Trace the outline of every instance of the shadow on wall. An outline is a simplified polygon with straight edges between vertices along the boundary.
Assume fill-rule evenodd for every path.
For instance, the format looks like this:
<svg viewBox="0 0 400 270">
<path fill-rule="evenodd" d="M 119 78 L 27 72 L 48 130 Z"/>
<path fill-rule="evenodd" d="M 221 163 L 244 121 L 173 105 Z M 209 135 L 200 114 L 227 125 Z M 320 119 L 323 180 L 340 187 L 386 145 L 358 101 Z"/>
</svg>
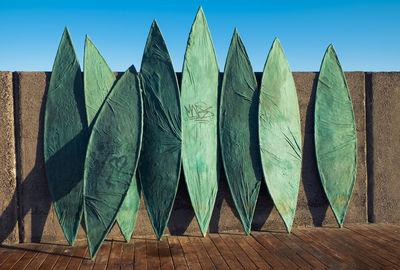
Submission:
<svg viewBox="0 0 400 270">
<path fill-rule="evenodd" d="M 307 200 L 307 204 L 312 216 L 314 226 L 321 226 L 325 218 L 329 203 L 322 186 L 319 175 L 316 160 L 314 136 L 314 119 L 315 97 L 318 80 L 318 74 L 317 72 L 313 82 L 312 91 L 308 103 L 306 112 L 305 123 L 304 141 L 303 146 L 302 169 L 301 176 L 304 189 Z"/>
<path fill-rule="evenodd" d="M 17 187 L 18 193 L 14 193 L 12 199 L 4 212 L 0 215 L 0 224 L 7 224 L 4 231 L 0 236 L 0 243 L 4 241 L 18 223 L 20 236 L 20 241 L 41 242 L 45 225 L 51 206 L 51 199 L 45 176 L 43 150 L 43 129 L 45 102 L 50 73 L 46 73 L 46 89 L 42 99 L 40 110 L 38 139 L 31 139 L 31 149 L 22 149 L 21 140 L 20 121 L 15 121 L 17 125 L 16 130 L 17 139 L 16 143 L 17 151 Z M 314 106 L 316 86 L 318 78 L 316 73 L 313 85 L 311 96 L 307 103 L 307 108 L 305 120 L 305 130 L 304 134 L 302 178 L 308 209 L 311 214 L 314 226 L 321 226 L 325 218 L 329 205 L 319 179 L 315 156 L 314 141 Z M 171 235 L 183 235 L 187 230 L 194 217 L 194 212 L 188 194 L 182 170 L 177 195 L 168 226 Z M 222 212 L 224 207 L 229 207 L 237 220 L 235 224 L 241 223 L 232 199 L 222 165 L 221 167 L 221 176 L 215 205 L 210 224 L 210 232 L 219 232 L 229 226 Z M 261 230 L 270 216 L 273 207 L 273 203 L 263 180 L 262 182 L 252 225 L 252 230 Z M 35 158 L 33 168 L 23 180 L 20 165 L 27 160 L 27 151 L 35 151 Z M 19 77 L 14 75 L 16 79 L 14 83 L 15 117 L 20 116 L 18 91 L 19 87 Z M 17 202 L 19 209 L 19 221 L 9 219 Z M 256 73 L 257 80 L 260 86 L 261 73 Z M 25 234 L 24 228 L 28 228 L 32 231 Z M 30 222 L 30 226 L 24 226 L 24 222 Z M 180 73 L 177 77 L 180 81 Z M 29 218 L 25 217 L 30 213 Z M 25 236 L 31 237 L 28 240 Z M 234 227 L 233 229 L 243 229 Z M 226 206 L 223 205 L 225 200 Z"/>
<path fill-rule="evenodd" d="M 21 148 L 21 135 L 19 125 L 20 121 L 16 120 L 16 138 L 17 178 L 17 190 L 13 195 L 12 200 L 4 213 L 0 217 L 1 225 L 8 221 L 9 225 L 7 227 L 8 231 L 0 235 L 0 243 L 4 241 L 6 237 L 10 234 L 14 226 L 18 225 L 20 242 L 23 242 L 24 236 L 24 223 L 25 217 L 30 211 L 31 215 L 31 242 L 40 242 L 43 233 L 44 227 L 51 205 L 51 199 L 45 179 L 43 149 L 43 130 L 45 99 L 50 77 L 50 73 L 46 73 L 46 89 L 42 101 L 40 110 L 38 138 L 35 146 L 31 146 L 36 152 L 33 168 L 29 174 L 23 180 L 22 178 L 20 165 L 22 160 L 21 153 L 28 150 Z M 14 109 L 15 117 L 19 116 L 19 77 L 14 75 Z M 9 209 L 18 202 L 18 218 L 20 222 L 16 220 L 11 221 L 7 218 L 9 213 L 13 209 Z"/>
</svg>

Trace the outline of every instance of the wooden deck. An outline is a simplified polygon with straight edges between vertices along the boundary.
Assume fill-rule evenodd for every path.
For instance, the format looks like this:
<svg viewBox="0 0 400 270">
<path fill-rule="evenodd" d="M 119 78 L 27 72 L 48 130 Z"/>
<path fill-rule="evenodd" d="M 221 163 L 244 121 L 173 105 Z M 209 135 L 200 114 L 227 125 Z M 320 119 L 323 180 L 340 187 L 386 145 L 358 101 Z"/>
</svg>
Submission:
<svg viewBox="0 0 400 270">
<path fill-rule="evenodd" d="M 168 236 L 158 243 L 155 239 L 135 238 L 129 243 L 114 241 L 105 241 L 95 260 L 89 260 L 87 246 L 77 246 L 71 247 L 62 245 L 42 244 L 22 244 L 10 246 L 0 246 L 0 269 L 154 269 L 269 269 L 273 268 L 284 269 L 323 269 L 327 268 L 364 269 L 400 269 L 400 225 L 378 224 L 366 224 L 364 225 L 348 225 L 341 229 L 335 228 L 297 228 L 290 234 L 279 231 L 254 232 L 250 235 L 222 233 L 209 235 L 205 238 L 192 236 Z"/>
</svg>

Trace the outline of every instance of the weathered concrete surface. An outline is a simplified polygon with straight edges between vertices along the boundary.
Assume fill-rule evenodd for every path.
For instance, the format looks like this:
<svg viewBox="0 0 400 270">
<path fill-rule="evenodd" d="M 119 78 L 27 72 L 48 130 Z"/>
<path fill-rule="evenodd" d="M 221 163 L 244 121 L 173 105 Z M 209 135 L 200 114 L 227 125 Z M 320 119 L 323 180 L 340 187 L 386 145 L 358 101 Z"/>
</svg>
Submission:
<svg viewBox="0 0 400 270">
<path fill-rule="evenodd" d="M 390 73 L 377 73 L 367 74 L 367 99 L 369 110 L 367 119 L 369 133 L 368 140 L 369 151 L 368 158 L 369 184 L 368 188 L 369 214 L 369 218 L 370 222 L 400 222 L 400 216 L 400 130 L 400 72 L 392 72 Z"/>
<path fill-rule="evenodd" d="M 64 237 L 52 205 L 44 172 L 43 155 L 43 128 L 44 104 L 50 74 L 42 72 L 17 72 L 16 76 L 17 88 L 17 128 L 17 143 L 19 166 L 20 191 L 21 205 L 20 210 L 22 230 L 21 234 L 24 242 L 50 242 L 67 243 Z M 294 226 L 308 226 L 337 225 L 325 196 L 320 182 L 316 166 L 313 137 L 314 92 L 317 73 L 308 73 L 294 73 L 300 106 L 303 137 L 303 168 L 297 209 Z M 367 218 L 366 198 L 366 188 L 365 135 L 364 72 L 346 73 L 353 102 L 357 125 L 358 149 L 358 167 L 356 184 L 345 221 L 345 223 L 366 222 Z M 241 224 L 234 206 L 224 174 L 222 171 L 222 175 L 215 207 L 210 225 L 210 232 L 233 231 L 242 231 Z M 182 175 L 172 215 L 166 233 L 179 234 L 190 234 L 201 235 L 191 206 L 183 176 Z M 257 205 L 252 229 L 284 229 L 283 223 L 275 209 L 264 183 L 263 183 Z M 153 235 L 152 228 L 142 201 L 134 232 L 134 235 Z M 108 238 L 123 240 L 118 227 L 114 226 Z M 78 234 L 77 241 L 85 241 L 85 234 L 82 226 Z"/>
<path fill-rule="evenodd" d="M 0 72 L 0 158 L 0 239 L 0 243 L 5 244 L 19 243 L 17 220 L 18 221 L 17 199 L 16 166 L 15 149 L 13 95 L 13 89 L 12 72 Z"/>
</svg>

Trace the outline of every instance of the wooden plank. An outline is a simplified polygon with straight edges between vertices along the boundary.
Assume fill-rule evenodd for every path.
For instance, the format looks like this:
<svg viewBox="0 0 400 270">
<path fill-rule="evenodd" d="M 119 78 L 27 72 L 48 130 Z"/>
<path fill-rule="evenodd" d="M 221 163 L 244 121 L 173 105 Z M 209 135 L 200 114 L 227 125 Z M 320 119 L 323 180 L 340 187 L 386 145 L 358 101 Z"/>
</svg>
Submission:
<svg viewBox="0 0 400 270">
<path fill-rule="evenodd" d="M 170 236 L 166 239 L 168 239 L 168 242 L 175 269 L 188 269 L 188 267 L 184 255 L 182 247 L 177 237 L 178 236 Z"/>
<path fill-rule="evenodd" d="M 151 270 L 160 268 L 160 261 L 158 251 L 158 245 L 157 240 L 149 239 L 147 239 L 146 242 L 146 253 L 147 269 L 151 269 Z"/>
<path fill-rule="evenodd" d="M 289 251 L 288 250 L 286 246 L 268 233 L 264 232 L 259 232 L 253 231 L 252 234 L 254 237 L 256 241 L 257 241 L 276 256 L 278 257 L 281 262 L 285 264 L 286 268 L 291 269 L 295 269 L 299 267 L 293 260 L 292 256 L 296 255 Z"/>
<path fill-rule="evenodd" d="M 231 248 L 227 246 L 223 240 L 216 234 L 209 234 L 209 236 L 212 241 L 228 265 L 231 269 L 246 269 L 241 264 L 233 253 Z"/>
<path fill-rule="evenodd" d="M 38 253 L 39 252 L 37 252 L 33 250 L 29 250 L 31 251 L 27 251 L 24 255 L 17 263 L 13 265 L 10 269 L 14 269 L 18 270 L 23 269 L 27 266 Z"/>
<path fill-rule="evenodd" d="M 147 261 L 146 254 L 146 240 L 142 239 L 135 239 L 134 242 L 134 254 L 135 252 L 134 259 L 134 268 L 141 269 L 147 269 L 147 264 L 146 259 Z"/>
<path fill-rule="evenodd" d="M 305 232 L 306 230 L 297 229 L 295 233 L 299 238 L 310 245 L 315 249 L 320 251 L 322 254 L 336 262 L 341 265 L 345 265 L 344 262 L 348 259 L 339 253 L 331 247 L 328 245 L 324 244 L 326 240 L 322 239 L 322 241 L 318 236 L 312 237 Z"/>
<path fill-rule="evenodd" d="M 41 265 L 39 268 L 39 270 L 48 270 L 52 269 L 57 262 L 57 261 L 60 257 L 61 252 L 62 253 L 64 246 L 56 246 L 53 252 L 49 253 L 49 254 L 45 260 Z"/>
<path fill-rule="evenodd" d="M 75 247 L 67 246 L 68 247 L 64 247 L 64 248 L 60 253 L 60 257 L 57 261 L 53 268 L 53 269 L 62 270 L 66 269 L 71 259 L 71 256 L 75 249 L 76 249 Z"/>
<path fill-rule="evenodd" d="M 311 240 L 311 243 L 303 240 L 297 233 L 296 229 L 294 233 L 293 230 L 291 234 L 292 236 L 291 241 L 300 248 L 303 249 L 313 256 L 317 259 L 324 265 L 331 268 L 340 268 L 342 264 L 335 259 L 323 253 L 323 246 L 321 251 L 321 248 L 313 244 L 314 241 Z"/>
<path fill-rule="evenodd" d="M 192 245 L 192 249 L 196 251 L 196 254 L 199 260 L 202 269 L 216 269 L 216 268 L 213 263 L 205 249 L 199 237 L 189 237 L 189 239 Z"/>
<path fill-rule="evenodd" d="M 104 270 L 107 268 L 108 260 L 110 254 L 111 248 L 111 241 L 104 241 L 95 259 L 95 264 L 94 262 L 93 270 Z"/>
<path fill-rule="evenodd" d="M 378 233 L 374 230 L 372 230 L 370 226 L 349 224 L 351 225 L 346 225 L 345 228 L 360 236 L 361 237 L 365 238 L 365 240 L 378 246 L 382 249 L 389 251 L 395 254 L 399 253 L 398 244 L 390 238 L 389 238 L 384 235 Z"/>
<path fill-rule="evenodd" d="M 333 247 L 338 250 L 339 250 L 344 254 L 346 254 L 355 262 L 356 266 L 359 266 L 371 268 L 371 267 L 376 268 L 381 268 L 382 266 L 363 254 L 359 252 L 361 247 L 353 244 L 355 243 L 349 244 L 348 241 L 344 235 L 340 233 L 340 229 L 336 228 L 326 228 L 324 229 L 316 229 L 313 233 L 313 235 L 320 234 L 325 240 L 327 242 Z"/>
<path fill-rule="evenodd" d="M 340 231 L 341 234 L 344 234 L 343 238 L 351 245 L 356 245 L 359 253 L 360 252 L 365 256 L 382 265 L 386 267 L 396 267 L 400 266 L 400 263 L 398 257 L 392 256 L 389 252 L 383 251 L 376 247 L 376 245 L 369 243 L 369 241 L 350 230 L 346 228 L 342 228 Z"/>
<path fill-rule="evenodd" d="M 274 232 L 268 232 L 270 233 L 266 236 L 261 236 L 265 238 L 266 238 L 267 242 L 268 240 L 272 246 L 274 246 L 278 247 L 280 253 L 285 256 L 298 267 L 306 269 L 310 269 L 311 265 L 294 250 L 293 250 L 286 245 L 280 240 L 278 238 L 274 237 Z M 286 236 L 289 233 L 285 232 L 275 232 L 275 234 L 281 234 Z"/>
<path fill-rule="evenodd" d="M 349 256 L 350 261 L 354 260 L 357 267 L 377 268 L 381 268 L 383 266 L 360 254 L 358 247 L 349 245 L 341 236 L 338 232 L 339 228 L 332 229 L 328 228 L 318 229 L 317 228 L 312 231 L 313 235 L 320 234 L 325 240 L 325 242 L 329 242 L 329 244 L 335 249 Z"/>
<path fill-rule="evenodd" d="M 363 225 L 367 228 L 371 231 L 371 230 L 374 231 L 380 236 L 390 240 L 393 244 L 395 244 L 399 245 L 400 243 L 400 234 L 397 228 L 396 227 L 392 227 L 388 224 L 378 224 L 380 225 L 374 224 L 370 224 L 366 225 Z"/>
<path fill-rule="evenodd" d="M 82 270 L 90 270 L 92 269 L 95 262 L 95 260 L 90 258 L 90 253 L 89 248 L 86 248 L 85 252 L 84 259 L 83 259 L 79 269 Z"/>
<path fill-rule="evenodd" d="M 10 269 L 12 267 L 25 255 L 26 251 L 17 249 L 10 251 L 10 255 L 1 263 L 0 268 L 2 270 Z"/>
<path fill-rule="evenodd" d="M 188 238 L 188 236 L 178 236 L 178 239 L 182 247 L 187 264 L 190 269 L 202 269 L 196 254 L 192 247 Z"/>
<path fill-rule="evenodd" d="M 278 257 L 263 246 L 255 239 L 253 234 L 251 234 L 250 237 L 245 237 L 245 239 L 251 247 L 252 246 L 258 253 L 258 254 L 274 268 L 278 268 L 281 269 L 285 268 L 285 266 Z"/>
<path fill-rule="evenodd" d="M 112 241 L 110 255 L 108 263 L 107 270 L 115 270 L 120 269 L 120 261 L 122 254 L 122 242 L 118 241 Z"/>
<path fill-rule="evenodd" d="M 345 227 L 350 230 L 354 233 L 358 234 L 372 242 L 373 244 L 379 246 L 380 248 L 393 253 L 394 254 L 398 254 L 399 250 L 398 245 L 396 245 L 392 244 L 390 240 L 383 238 L 376 234 L 376 232 L 364 227 L 365 226 L 346 225 Z"/>
<path fill-rule="evenodd" d="M 55 247 L 54 245 L 49 246 L 39 245 L 38 246 L 34 248 L 36 249 L 38 253 L 30 262 L 25 268 L 27 270 L 31 270 L 29 269 L 35 270 L 39 269 L 39 268 L 43 263 L 49 255 L 51 253 L 54 251 Z"/>
<path fill-rule="evenodd" d="M 158 245 L 160 262 L 161 269 L 174 269 L 174 266 L 171 254 L 170 249 L 168 242 L 168 241 L 165 236 L 164 238 L 163 238 L 159 241 Z"/>
<path fill-rule="evenodd" d="M 87 251 L 87 246 L 83 246 L 83 245 L 81 246 L 77 246 L 72 254 L 72 257 L 67 267 L 66 266 L 66 270 L 74 270 L 79 269 L 79 268 L 81 265 L 83 260 L 90 260 L 90 258 L 86 258 L 85 255 Z"/>
<path fill-rule="evenodd" d="M 257 269 L 257 267 L 250 259 L 245 252 L 241 249 L 239 245 L 236 244 L 231 235 L 222 234 L 218 235 L 220 236 L 228 247 L 230 247 L 230 248 L 235 255 L 238 260 L 243 266 L 246 269 Z"/>
<path fill-rule="evenodd" d="M 294 234 L 290 234 L 271 233 L 271 234 L 287 246 L 293 251 L 294 251 L 300 256 L 309 264 L 314 268 L 319 269 L 325 268 L 328 265 L 326 265 L 317 259 L 313 254 L 314 253 L 310 253 L 307 251 L 301 246 L 300 246 L 294 242 L 297 238 Z"/>
<path fill-rule="evenodd" d="M 135 246 L 134 241 L 129 242 L 131 243 L 124 243 L 122 247 L 122 256 L 120 259 L 121 269 L 133 269 L 135 261 Z"/>
<path fill-rule="evenodd" d="M 202 243 L 204 248 L 208 254 L 213 263 L 217 269 L 225 269 L 225 270 L 229 269 L 229 267 L 227 263 L 225 261 L 223 257 L 217 248 L 209 237 L 210 236 L 206 237 L 200 238 L 200 240 Z"/>
<path fill-rule="evenodd" d="M 252 236 L 232 236 L 232 238 L 235 242 L 247 255 L 254 264 L 260 269 L 271 269 L 271 265 L 269 265 L 267 261 L 262 258 L 257 252 L 257 251 L 252 248 L 245 239 Z"/>
</svg>

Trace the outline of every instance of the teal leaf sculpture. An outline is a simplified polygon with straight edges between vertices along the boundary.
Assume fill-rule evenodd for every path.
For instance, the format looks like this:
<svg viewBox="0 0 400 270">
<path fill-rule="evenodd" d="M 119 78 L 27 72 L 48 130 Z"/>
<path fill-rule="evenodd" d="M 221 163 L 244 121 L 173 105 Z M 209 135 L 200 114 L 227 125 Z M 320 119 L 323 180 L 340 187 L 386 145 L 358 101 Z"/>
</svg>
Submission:
<svg viewBox="0 0 400 270">
<path fill-rule="evenodd" d="M 44 120 L 44 156 L 46 176 L 50 192 L 54 205 L 55 211 L 67 241 L 72 245 L 76 237 L 81 220 L 83 208 L 83 166 L 85 159 L 86 147 L 88 139 L 87 122 L 85 112 L 85 107 L 82 77 L 80 67 L 68 29 L 65 28 L 54 63 L 47 95 Z"/>
<path fill-rule="evenodd" d="M 84 60 L 84 85 L 86 104 L 86 109 L 88 121 L 88 125 L 91 130 L 99 112 L 101 107 L 106 99 L 112 88 L 116 82 L 116 78 L 103 57 L 88 36 L 86 36 Z M 126 241 L 130 240 L 132 235 L 138 212 L 140 201 L 140 187 L 135 174 L 128 192 L 117 216 L 117 222 Z"/>
<path fill-rule="evenodd" d="M 158 239 L 161 239 L 167 225 L 173 206 L 178 186 L 181 166 L 181 123 L 180 100 L 178 84 L 176 76 L 169 53 L 161 32 L 155 20 L 153 21 L 144 51 L 141 67 L 140 74 L 143 92 L 144 122 L 143 142 L 140 160 L 138 169 L 139 177 L 143 191 L 143 195 L 149 217 L 155 233 Z"/>
<path fill-rule="evenodd" d="M 219 121 L 221 153 L 226 176 L 232 196 L 234 202 L 246 234 L 250 233 L 252 221 L 262 178 L 262 169 L 259 151 L 258 126 L 258 103 L 259 93 L 256 79 L 248 56 L 244 46 L 236 29 L 235 29 L 229 49 L 224 71 L 221 94 L 220 115 L 220 123 Z"/>
<path fill-rule="evenodd" d="M 263 72 L 260 90 L 259 111 L 259 136 L 262 165 L 265 181 L 272 199 L 277 210 L 284 222 L 287 232 L 291 231 L 296 209 L 300 179 L 302 155 L 301 152 L 301 132 L 299 108 L 296 89 L 293 77 L 279 40 L 275 39 L 270 50 Z"/>
<path fill-rule="evenodd" d="M 90 256 L 94 257 L 115 221 L 119 210 L 131 184 L 137 165 L 141 146 L 142 132 L 142 102 L 138 74 L 132 65 L 118 81 L 108 96 L 98 115 L 97 119 L 93 126 L 88 145 L 85 164 L 84 181 L 84 204 L 85 222 Z"/>
<path fill-rule="evenodd" d="M 219 78 L 219 72 L 215 53 L 210 34 L 202 8 L 200 6 L 190 32 L 183 64 L 181 92 L 182 134 L 182 163 L 189 195 L 200 228 L 203 235 L 207 232 L 215 202 L 218 187 L 220 162 L 219 158 L 217 129 Z"/>
<path fill-rule="evenodd" d="M 356 129 L 353 108 L 346 80 L 335 51 L 331 44 L 327 49 L 321 65 L 316 92 L 315 105 L 315 146 L 317 163 L 321 182 L 339 227 L 342 226 L 347 209 L 353 190 L 356 178 L 357 156 L 357 146 Z"/>
</svg>

